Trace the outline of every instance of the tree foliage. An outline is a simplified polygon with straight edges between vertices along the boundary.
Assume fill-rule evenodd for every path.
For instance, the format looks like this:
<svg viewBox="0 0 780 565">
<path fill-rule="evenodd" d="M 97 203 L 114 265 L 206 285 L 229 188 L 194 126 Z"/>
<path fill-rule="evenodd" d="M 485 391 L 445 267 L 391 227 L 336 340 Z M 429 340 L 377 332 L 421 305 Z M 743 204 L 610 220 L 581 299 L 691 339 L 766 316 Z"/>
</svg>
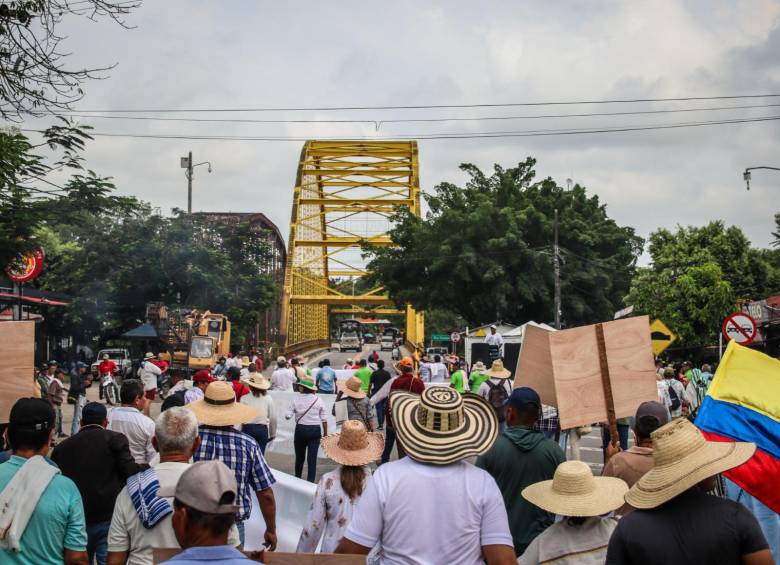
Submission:
<svg viewBox="0 0 780 565">
<path fill-rule="evenodd" d="M 571 326 L 611 318 L 628 289 L 642 243 L 632 228 L 618 226 L 607 214 L 605 205 L 578 185 L 567 191 L 550 178 L 535 182 L 534 159 L 528 158 L 516 167 L 505 169 L 497 164 L 489 177 L 472 164 L 460 165 L 470 178 L 464 187 L 445 182 L 435 187 L 435 194 L 425 196 L 431 211 L 424 220 L 401 210 L 392 218 L 398 223 L 390 234 L 394 247 L 365 249 L 371 258 L 369 268 L 398 303 L 410 303 L 417 309 L 445 309 L 457 314 L 470 324 L 476 325 L 499 319 L 519 322 L 527 320 L 550 321 L 553 317 L 553 262 L 552 254 L 554 209 L 559 209 L 562 264 L 562 307 L 564 324 Z"/>
<path fill-rule="evenodd" d="M 80 84 L 86 80 L 98 78 L 111 67 L 95 68 L 72 68 L 67 66 L 65 60 L 68 54 L 60 45 L 64 38 L 60 30 L 63 19 L 67 16 L 85 17 L 92 20 L 109 19 L 126 28 L 124 18 L 131 10 L 141 5 L 140 0 L 119 1 L 104 0 L 14 0 L 0 3 L 0 115 L 5 119 L 21 119 L 25 113 L 42 114 L 69 109 L 72 104 L 84 95 Z"/>
<path fill-rule="evenodd" d="M 729 312 L 734 311 L 738 300 L 763 298 L 777 289 L 777 277 L 765 251 L 752 248 L 744 233 L 736 226 L 726 227 L 722 221 L 714 221 L 702 227 L 680 227 L 675 231 L 660 229 L 650 235 L 648 250 L 653 261 L 650 267 L 640 269 L 631 286 L 626 302 L 635 306 L 636 311 L 660 318 L 677 334 L 684 345 L 693 346 L 712 344 L 716 340 L 723 319 Z"/>
</svg>

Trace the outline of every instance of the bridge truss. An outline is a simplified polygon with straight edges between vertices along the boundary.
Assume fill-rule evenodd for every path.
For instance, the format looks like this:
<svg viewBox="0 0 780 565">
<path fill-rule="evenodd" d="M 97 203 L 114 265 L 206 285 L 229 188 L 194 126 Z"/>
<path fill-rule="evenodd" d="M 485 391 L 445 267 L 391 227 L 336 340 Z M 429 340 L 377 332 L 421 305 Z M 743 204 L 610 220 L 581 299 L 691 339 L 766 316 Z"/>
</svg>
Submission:
<svg viewBox="0 0 780 565">
<path fill-rule="evenodd" d="M 406 208 L 415 214 L 420 215 L 420 195 L 417 144 L 413 141 L 368 142 L 362 141 L 310 141 L 304 144 L 297 173 L 291 219 L 284 287 L 281 331 L 286 351 L 300 351 L 330 345 L 329 316 L 335 314 L 376 316 L 401 315 L 405 317 L 407 344 L 421 346 L 423 341 L 423 316 L 408 306 L 399 307 L 390 300 L 382 287 L 368 288 L 359 280 L 367 275 L 366 262 L 361 253 L 361 242 L 389 246 L 390 217 L 397 207 Z"/>
</svg>

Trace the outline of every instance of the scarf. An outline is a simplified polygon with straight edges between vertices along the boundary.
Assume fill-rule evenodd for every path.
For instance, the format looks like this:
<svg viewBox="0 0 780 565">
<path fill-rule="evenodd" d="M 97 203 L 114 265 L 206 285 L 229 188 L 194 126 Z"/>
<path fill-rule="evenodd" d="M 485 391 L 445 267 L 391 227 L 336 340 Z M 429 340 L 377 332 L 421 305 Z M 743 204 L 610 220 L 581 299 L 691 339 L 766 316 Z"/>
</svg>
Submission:
<svg viewBox="0 0 780 565">
<path fill-rule="evenodd" d="M 151 529 L 169 514 L 173 512 L 171 504 L 164 498 L 157 496 L 160 485 L 154 469 L 145 470 L 128 478 L 127 487 L 131 500 L 142 524 L 147 529 Z"/>
</svg>

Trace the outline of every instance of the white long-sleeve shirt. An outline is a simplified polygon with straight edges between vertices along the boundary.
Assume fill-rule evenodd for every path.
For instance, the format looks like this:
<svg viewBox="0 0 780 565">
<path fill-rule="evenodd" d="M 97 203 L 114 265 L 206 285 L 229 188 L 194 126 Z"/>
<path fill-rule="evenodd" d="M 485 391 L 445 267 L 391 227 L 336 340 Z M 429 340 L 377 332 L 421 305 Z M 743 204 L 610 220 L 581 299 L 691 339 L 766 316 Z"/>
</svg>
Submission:
<svg viewBox="0 0 780 565">
<path fill-rule="evenodd" d="M 498 333 L 492 334 L 492 333 L 485 336 L 484 342 L 490 345 L 495 346 L 501 347 L 503 345 L 504 341 L 501 335 Z"/>
<path fill-rule="evenodd" d="M 286 419 L 294 418 L 296 424 L 305 425 L 319 425 L 326 421 L 326 413 L 323 402 L 316 394 L 310 393 L 298 393 L 291 401 L 285 416 Z"/>
<path fill-rule="evenodd" d="M 294 372 L 291 368 L 278 368 L 273 371 L 270 381 L 271 381 L 271 390 L 291 391 L 297 379 Z"/>
<path fill-rule="evenodd" d="M 146 361 L 143 365 L 140 375 L 140 378 L 143 383 L 144 389 L 145 391 L 152 390 L 157 388 L 157 378 L 161 373 L 161 369 L 157 366 L 149 361 Z"/>
</svg>

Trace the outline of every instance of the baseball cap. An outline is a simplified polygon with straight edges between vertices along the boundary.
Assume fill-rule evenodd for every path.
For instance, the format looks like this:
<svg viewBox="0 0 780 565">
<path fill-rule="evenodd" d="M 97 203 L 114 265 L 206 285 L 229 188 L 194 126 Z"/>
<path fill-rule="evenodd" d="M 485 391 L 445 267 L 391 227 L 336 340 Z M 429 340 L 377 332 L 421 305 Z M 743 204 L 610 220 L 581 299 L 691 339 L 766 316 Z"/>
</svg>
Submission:
<svg viewBox="0 0 780 565">
<path fill-rule="evenodd" d="M 283 356 L 279 356 L 277 359 L 277 363 L 286 363 L 286 358 Z"/>
<path fill-rule="evenodd" d="M 55 360 L 50 360 L 49 362 L 48 360 L 47 366 L 50 367 L 55 366 L 53 367 L 59 366 L 59 363 Z"/>
<path fill-rule="evenodd" d="M 644 401 L 638 408 L 636 414 L 636 419 L 641 420 L 647 417 L 657 418 L 659 426 L 666 424 L 669 420 L 668 414 L 666 408 L 660 403 L 656 401 Z"/>
<path fill-rule="evenodd" d="M 225 464 L 218 460 L 194 462 L 180 477 L 175 489 L 175 498 L 185 505 L 199 511 L 209 514 L 235 514 L 239 508 L 236 503 L 237 497 L 237 485 L 234 473 Z"/>
<path fill-rule="evenodd" d="M 492 329 L 497 329 L 497 326 L 495 324 L 491 324 L 489 327 Z"/>
<path fill-rule="evenodd" d="M 38 398 L 20 398 L 12 407 L 9 417 L 9 425 L 15 429 L 29 431 L 40 431 L 53 429 L 55 421 L 55 414 L 51 405 L 45 400 Z"/>
<path fill-rule="evenodd" d="M 210 383 L 215 381 L 216 379 L 212 376 L 208 370 L 202 369 L 193 374 L 193 382 L 198 383 Z"/>
<path fill-rule="evenodd" d="M 527 387 L 519 387 L 512 390 L 512 392 L 506 402 L 506 405 L 515 407 L 516 408 L 524 408 L 528 403 L 532 403 L 541 408 L 541 401 L 537 392 L 531 388 Z"/>
<path fill-rule="evenodd" d="M 98 402 L 89 402 L 82 408 L 82 422 L 86 424 L 101 424 L 107 417 L 107 411 L 106 406 Z"/>
</svg>

